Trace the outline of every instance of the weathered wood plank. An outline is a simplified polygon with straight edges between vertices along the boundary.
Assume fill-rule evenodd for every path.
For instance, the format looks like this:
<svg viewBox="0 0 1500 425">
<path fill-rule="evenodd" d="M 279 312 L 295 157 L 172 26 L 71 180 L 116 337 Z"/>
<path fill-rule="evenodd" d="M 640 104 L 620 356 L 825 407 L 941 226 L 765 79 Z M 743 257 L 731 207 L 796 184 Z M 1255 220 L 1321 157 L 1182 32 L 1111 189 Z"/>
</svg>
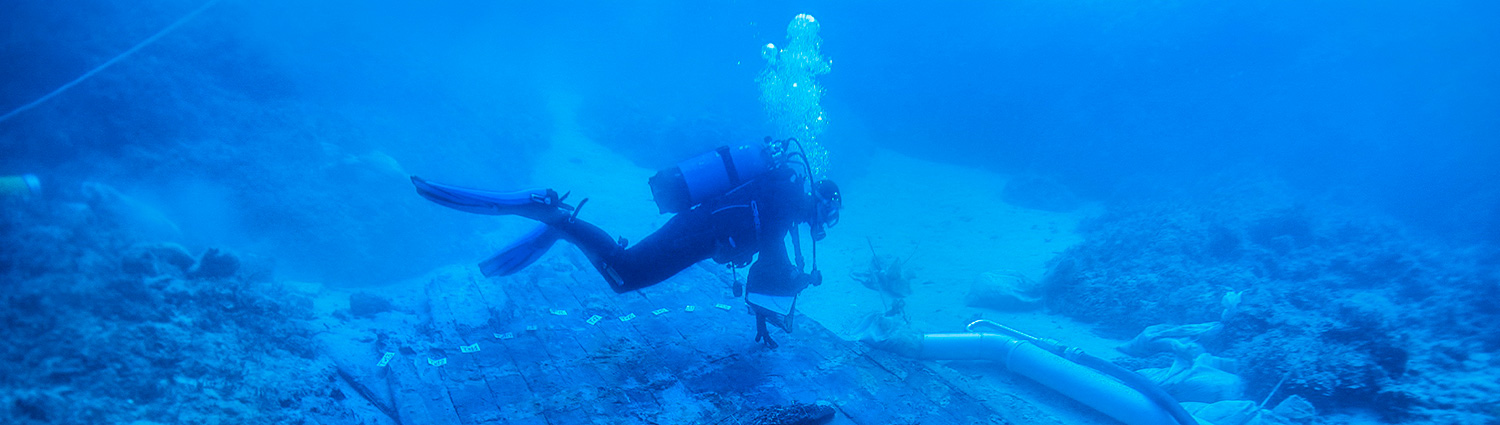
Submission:
<svg viewBox="0 0 1500 425">
<path fill-rule="evenodd" d="M 486 379 L 492 392 L 496 414 L 511 424 L 545 424 L 540 407 L 534 401 L 536 397 L 507 347 L 497 338 L 498 330 L 509 326 L 511 319 L 506 310 L 508 306 L 503 301 L 509 298 L 502 287 L 493 283 L 490 279 L 477 279 L 464 289 L 467 295 L 483 302 L 488 306 L 489 314 L 488 326 L 482 329 L 475 329 L 471 338 L 480 344 L 482 351 L 472 354 L 473 359 L 487 375 Z"/>
<path fill-rule="evenodd" d="M 870 350 L 861 344 L 847 342 L 803 316 L 794 333 L 772 332 L 782 347 L 770 351 L 754 341 L 755 321 L 741 300 L 728 297 L 729 287 L 710 269 L 695 266 L 678 277 L 633 294 L 613 294 L 576 251 L 555 252 L 531 269 L 503 279 L 458 278 L 427 288 L 433 335 L 422 335 L 430 341 L 400 343 L 410 351 L 384 369 L 394 390 L 394 410 L 409 423 L 469 424 L 710 423 L 770 406 L 821 401 L 834 402 L 853 424 L 916 423 L 1004 423 L 1004 419 L 953 380 L 921 363 Z M 442 367 L 427 365 L 427 357 L 447 357 L 448 363 Z M 458 348 L 475 343 L 480 351 L 464 353 Z M 596 314 L 602 319 L 593 325 L 585 321 Z M 621 321 L 619 317 L 635 313 L 633 320 Z M 722 303 L 732 307 L 727 311 L 713 306 Z M 553 310 L 567 310 L 567 315 L 553 314 Z"/>
<path fill-rule="evenodd" d="M 497 413 L 498 403 L 489 380 L 496 372 L 483 368 L 475 357 L 483 355 L 483 346 L 475 336 L 475 330 L 486 328 L 491 314 L 489 306 L 473 291 L 474 283 L 479 277 L 467 269 L 441 274 L 428 283 L 427 290 L 434 330 L 439 341 L 449 345 L 440 347 L 447 364 L 437 367 L 458 417 L 465 423 L 481 424 L 504 423 L 504 419 Z M 469 353 L 463 351 L 475 349 L 481 350 Z"/>
<path fill-rule="evenodd" d="M 436 369 L 430 365 L 429 359 L 419 355 L 391 361 L 389 366 L 398 387 L 397 397 L 414 402 L 416 406 L 406 406 L 402 408 L 402 423 L 459 424 L 463 423 L 454 407 L 441 377 Z"/>
</svg>

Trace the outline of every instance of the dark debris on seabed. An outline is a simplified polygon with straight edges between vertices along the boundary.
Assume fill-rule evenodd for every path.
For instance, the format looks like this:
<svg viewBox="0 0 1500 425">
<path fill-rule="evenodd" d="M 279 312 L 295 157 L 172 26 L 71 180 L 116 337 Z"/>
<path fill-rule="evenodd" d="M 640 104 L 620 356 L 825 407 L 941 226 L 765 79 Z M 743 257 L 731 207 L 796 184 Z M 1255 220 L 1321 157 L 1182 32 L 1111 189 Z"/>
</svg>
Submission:
<svg viewBox="0 0 1500 425">
<path fill-rule="evenodd" d="M 326 422 L 322 418 L 342 416 L 333 384 L 337 374 L 330 362 L 319 359 L 307 327 L 312 301 L 283 295 L 263 261 L 244 259 L 228 251 L 210 248 L 196 254 L 172 242 L 142 239 L 106 197 L 76 201 L 7 202 L 0 211 L 0 329 L 0 352 L 0 424 L 121 424 L 186 423 L 289 424 Z"/>
<path fill-rule="evenodd" d="M 1243 398 L 1272 405 L 1293 395 L 1307 398 L 1321 413 L 1359 415 L 1366 411 L 1386 423 L 1500 424 L 1500 408 L 1494 403 L 1500 375 L 1500 255 L 1485 245 L 1456 246 L 1418 238 L 1402 225 L 1367 213 L 1289 201 L 1284 191 L 1255 183 L 1227 186 L 1205 200 L 1136 202 L 1117 206 L 1081 228 L 1086 240 L 1058 257 L 1046 281 L 1050 310 L 1099 324 L 1101 331 L 1125 339 L 1152 325 L 1221 324 L 1197 339 L 1208 353 L 1231 360 L 1244 380 Z M 1171 358 L 1130 360 L 1140 367 L 1166 367 Z"/>
</svg>

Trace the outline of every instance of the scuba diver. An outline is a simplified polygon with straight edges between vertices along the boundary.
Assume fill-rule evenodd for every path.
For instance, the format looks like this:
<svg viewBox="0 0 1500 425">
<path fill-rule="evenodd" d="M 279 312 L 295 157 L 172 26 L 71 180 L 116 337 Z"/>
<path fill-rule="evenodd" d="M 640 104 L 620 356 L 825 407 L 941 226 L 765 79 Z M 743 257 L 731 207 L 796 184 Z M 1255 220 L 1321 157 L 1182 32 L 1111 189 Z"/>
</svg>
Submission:
<svg viewBox="0 0 1500 425">
<path fill-rule="evenodd" d="M 538 221 L 541 225 L 478 266 L 486 277 L 511 275 L 536 262 L 559 238 L 577 245 L 616 294 L 652 286 L 705 259 L 734 268 L 750 267 L 743 289 L 736 278 L 734 296 L 743 296 L 757 317 L 757 340 L 774 349 L 778 344 L 769 336 L 768 322 L 790 333 L 796 298 L 805 287 L 821 284 L 822 275 L 816 268 L 816 242 L 826 237 L 826 229 L 837 224 L 843 201 L 837 185 L 826 179 L 807 184 L 812 171 L 797 139 L 773 140 L 768 136 L 764 141 L 731 148 L 724 146 L 659 172 L 648 181 L 660 213 L 675 213 L 664 225 L 631 247 L 624 238 L 612 239 L 606 231 L 578 218 L 587 198 L 574 205 L 564 203 L 568 195 L 549 189 L 498 192 L 463 188 L 430 182 L 413 175 L 411 180 L 422 197 L 444 206 L 471 213 L 494 215 L 515 215 Z M 804 259 L 798 224 L 809 224 L 812 260 L 811 266 Z M 790 235 L 795 259 L 789 259 L 786 241 Z"/>
</svg>

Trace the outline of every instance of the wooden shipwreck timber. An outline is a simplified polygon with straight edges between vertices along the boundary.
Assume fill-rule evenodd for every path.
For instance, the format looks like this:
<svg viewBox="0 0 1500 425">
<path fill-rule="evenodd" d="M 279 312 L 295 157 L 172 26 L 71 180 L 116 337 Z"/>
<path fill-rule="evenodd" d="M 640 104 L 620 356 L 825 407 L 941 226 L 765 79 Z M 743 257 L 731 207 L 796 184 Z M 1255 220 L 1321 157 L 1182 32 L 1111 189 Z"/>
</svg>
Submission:
<svg viewBox="0 0 1500 425">
<path fill-rule="evenodd" d="M 342 311 L 347 320 L 331 325 L 324 337 L 325 350 L 337 360 L 350 397 L 368 400 L 367 418 L 350 418 L 369 423 L 432 424 L 759 424 L 800 423 L 823 413 L 833 414 L 833 423 L 875 424 L 954 424 L 1061 423 L 1024 400 L 979 389 L 971 379 L 937 363 L 913 360 L 842 339 L 813 320 L 799 319 L 791 335 L 780 335 L 781 348 L 770 350 L 753 341 L 753 317 L 719 274 L 707 268 L 691 268 L 669 281 L 645 291 L 620 295 L 609 292 L 576 253 L 568 252 L 513 276 L 491 280 L 465 268 L 447 268 L 410 285 L 414 292 L 398 299 L 396 311 L 360 318 Z"/>
</svg>

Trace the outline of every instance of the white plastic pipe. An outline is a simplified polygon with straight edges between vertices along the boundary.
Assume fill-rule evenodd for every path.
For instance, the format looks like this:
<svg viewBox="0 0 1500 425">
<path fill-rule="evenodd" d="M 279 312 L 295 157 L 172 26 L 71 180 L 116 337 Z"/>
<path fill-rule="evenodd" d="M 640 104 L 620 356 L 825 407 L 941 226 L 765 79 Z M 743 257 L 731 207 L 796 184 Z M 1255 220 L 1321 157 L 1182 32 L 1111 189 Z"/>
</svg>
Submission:
<svg viewBox="0 0 1500 425">
<path fill-rule="evenodd" d="M 1003 362 L 1009 370 L 1029 378 L 1129 425 L 1177 425 L 1171 414 L 1141 393 L 1122 382 L 1103 373 L 1060 357 L 1031 343 L 1000 334 L 984 333 L 956 333 L 952 334 L 924 334 L 917 354 L 918 358 L 934 360 L 997 360 Z"/>
</svg>

